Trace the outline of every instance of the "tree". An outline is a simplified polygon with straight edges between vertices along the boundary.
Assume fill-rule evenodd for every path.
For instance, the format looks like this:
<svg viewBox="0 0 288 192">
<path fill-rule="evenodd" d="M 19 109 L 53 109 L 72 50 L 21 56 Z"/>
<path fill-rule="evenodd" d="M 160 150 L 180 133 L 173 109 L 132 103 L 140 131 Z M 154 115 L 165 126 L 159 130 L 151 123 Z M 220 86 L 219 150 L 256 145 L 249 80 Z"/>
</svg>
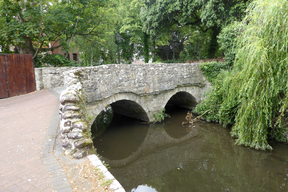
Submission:
<svg viewBox="0 0 288 192">
<path fill-rule="evenodd" d="M 40 51 L 48 51 L 57 48 L 49 45 L 50 42 L 55 42 L 60 39 L 60 45 L 64 50 L 68 50 L 74 36 L 80 35 L 84 37 L 97 36 L 99 31 L 97 31 L 99 24 L 99 16 L 98 12 L 99 8 L 104 7 L 110 2 L 106 1 L 86 0 L 64 0 L 60 1 L 54 0 L 46 1 L 48 0 L 4 0 L 0 2 L 0 43 L 4 48 L 13 45 L 21 53 L 33 54 L 34 58 Z"/>
<path fill-rule="evenodd" d="M 82 61 L 82 65 L 87 66 L 94 65 L 94 63 L 99 63 L 102 59 L 102 63 L 115 62 L 115 57 L 110 58 L 115 54 L 115 46 L 114 40 L 115 22 L 117 15 L 115 12 L 115 5 L 108 5 L 110 6 L 100 7 L 98 9 L 94 14 L 95 20 L 99 20 L 96 26 L 91 26 L 92 28 L 87 28 L 87 31 L 91 31 L 93 29 L 93 33 L 81 34 L 75 37 L 73 41 L 78 48 L 80 53 L 80 57 Z"/>
<path fill-rule="evenodd" d="M 242 21 L 243 31 L 237 39 L 237 52 L 233 70 L 229 72 L 223 72 L 219 77 L 215 89 L 204 102 L 197 106 L 196 111 L 199 113 L 209 110 L 206 118 L 211 120 L 218 121 L 224 125 L 233 124 L 231 135 L 237 138 L 236 144 L 243 145 L 258 149 L 272 149 L 267 140 L 269 135 L 280 141 L 287 141 L 288 105 L 288 82 L 287 78 L 288 74 L 288 57 L 287 53 L 288 49 L 288 31 L 286 30 L 288 23 L 288 5 L 286 0 L 277 0 L 273 1 L 267 0 L 257 0 L 249 5 L 246 18 Z"/>
<path fill-rule="evenodd" d="M 210 35 L 209 40 L 210 44 L 208 49 L 211 58 L 215 57 L 216 52 L 218 49 L 217 37 L 222 28 L 233 21 L 242 19 L 244 15 L 244 11 L 250 1 L 248 0 L 188 0 L 184 1 L 180 0 L 176 0 L 172 1 L 168 0 L 163 0 L 155 1 L 145 0 L 145 7 L 142 9 L 141 14 L 143 22 L 143 30 L 149 34 L 153 36 L 163 36 L 166 34 L 177 31 L 181 28 L 189 27 L 189 28 L 193 27 L 194 31 L 209 32 Z"/>
<path fill-rule="evenodd" d="M 131 62 L 134 55 L 138 56 L 143 55 L 143 51 L 146 50 L 149 51 L 147 46 L 148 46 L 148 41 L 147 36 L 142 30 L 143 25 L 140 17 L 140 13 L 141 9 L 144 5 L 143 1 L 135 0 L 130 0 L 122 2 L 119 6 L 120 6 L 120 10 L 123 15 L 122 16 L 121 21 L 119 21 L 121 36 L 124 37 L 126 44 L 122 43 L 123 53 L 122 51 L 123 56 Z M 143 49 L 144 46 L 144 50 Z"/>
</svg>

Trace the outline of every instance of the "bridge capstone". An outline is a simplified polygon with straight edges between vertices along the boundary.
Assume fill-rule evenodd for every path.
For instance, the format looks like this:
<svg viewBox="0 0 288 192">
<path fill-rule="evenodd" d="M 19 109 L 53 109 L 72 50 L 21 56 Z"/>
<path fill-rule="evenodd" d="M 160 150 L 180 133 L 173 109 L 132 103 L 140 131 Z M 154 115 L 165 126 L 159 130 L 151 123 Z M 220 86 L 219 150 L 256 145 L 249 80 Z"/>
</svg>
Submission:
<svg viewBox="0 0 288 192">
<path fill-rule="evenodd" d="M 91 125 L 99 113 L 110 104 L 114 112 L 118 113 L 145 121 L 154 121 L 154 113 L 159 113 L 173 96 L 174 102 L 181 101 L 182 107 L 192 108 L 204 99 L 204 92 L 211 87 L 209 83 L 204 77 L 201 71 L 199 64 L 191 63 L 185 63 L 183 64 L 157 64 L 105 65 L 95 67 L 79 68 L 64 72 L 64 84 L 66 89 L 61 95 L 61 105 L 60 107 L 61 121 L 60 125 L 62 142 L 67 154 L 76 153 L 84 155 L 83 149 L 77 148 L 77 143 L 85 142 L 82 135 L 83 130 L 74 128 L 76 122 L 85 122 Z M 88 111 L 90 117 L 92 117 L 88 123 L 84 113 L 77 112 L 77 108 L 81 111 Z M 86 97 L 86 104 L 79 106 L 79 102 Z M 174 98 L 174 95 L 181 98 Z M 186 102 L 187 98 L 192 98 Z"/>
</svg>

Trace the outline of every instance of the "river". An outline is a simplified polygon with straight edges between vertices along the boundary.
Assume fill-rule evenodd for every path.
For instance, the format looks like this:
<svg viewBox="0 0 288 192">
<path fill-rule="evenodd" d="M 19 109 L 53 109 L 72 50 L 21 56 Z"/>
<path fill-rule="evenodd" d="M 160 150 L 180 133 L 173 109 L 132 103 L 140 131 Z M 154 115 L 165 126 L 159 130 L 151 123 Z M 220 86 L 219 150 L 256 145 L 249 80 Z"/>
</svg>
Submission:
<svg viewBox="0 0 288 192">
<path fill-rule="evenodd" d="M 97 153 L 101 155 L 101 159 L 110 166 L 109 170 L 127 191 L 132 192 L 207 192 L 211 191 L 215 192 L 219 191 L 244 192 L 250 191 L 257 192 L 267 192 L 288 191 L 288 146 L 283 144 L 270 141 L 273 151 L 259 151 L 234 144 L 235 140 L 230 135 L 230 129 L 224 128 L 218 124 L 203 122 L 197 122 L 191 127 L 183 127 L 181 122 L 185 121 L 186 109 L 180 109 L 168 111 L 172 118 L 167 118 L 163 123 L 159 124 L 149 125 L 143 124 L 137 120 L 121 116 L 114 114 L 113 121 L 105 132 L 100 136 L 94 139 L 94 145 L 97 149 Z"/>
</svg>

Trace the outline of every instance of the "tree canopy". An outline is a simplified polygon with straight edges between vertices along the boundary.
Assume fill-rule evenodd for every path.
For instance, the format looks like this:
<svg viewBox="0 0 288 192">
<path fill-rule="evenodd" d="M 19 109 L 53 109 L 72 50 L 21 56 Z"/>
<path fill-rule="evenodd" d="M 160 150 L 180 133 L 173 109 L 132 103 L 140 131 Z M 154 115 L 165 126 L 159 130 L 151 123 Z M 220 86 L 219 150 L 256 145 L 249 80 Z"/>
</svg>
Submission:
<svg viewBox="0 0 288 192">
<path fill-rule="evenodd" d="M 143 23 L 143 30 L 153 37 L 157 37 L 158 41 L 155 43 L 159 45 L 169 44 L 169 39 L 172 40 L 172 33 L 176 32 L 180 32 L 185 39 L 179 38 L 178 44 L 182 40 L 191 40 L 195 32 L 199 34 L 203 37 L 208 40 L 207 52 L 209 52 L 209 58 L 214 58 L 219 48 L 217 41 L 217 37 L 223 27 L 234 21 L 240 21 L 245 15 L 245 11 L 250 1 L 248 0 L 181 0 L 163 0 L 155 1 L 145 0 L 145 6 L 141 11 L 141 16 Z M 199 42 L 197 46 L 199 50 Z"/>
<path fill-rule="evenodd" d="M 45 52 L 60 47 L 65 51 L 69 50 L 71 46 L 76 45 L 81 53 L 80 57 L 85 65 L 96 63 L 104 62 L 112 62 L 116 61 L 117 43 L 115 36 L 119 32 L 121 36 L 120 47 L 121 60 L 131 63 L 134 57 L 138 57 L 145 56 L 148 63 L 149 52 L 152 53 L 153 60 L 171 60 L 172 56 L 172 48 L 175 49 L 175 55 L 177 59 L 202 58 L 215 57 L 219 51 L 219 47 L 217 41 L 217 36 L 222 28 L 233 21 L 241 19 L 250 0 L 161 0 L 157 1 L 153 0 L 118 0 L 114 2 L 107 0 L 102 1 L 96 0 L 72 0 L 56 1 L 38 0 L 34 1 L 30 0 L 4 0 L 0 2 L 0 40 L 1 50 L 6 52 L 14 46 L 16 52 L 33 54 L 34 58 L 40 52 Z M 60 45 L 49 47 L 49 43 L 60 41 Z"/>
<path fill-rule="evenodd" d="M 10 45 L 14 45 L 17 51 L 21 53 L 27 53 L 31 54 L 35 57 L 39 51 L 46 51 L 51 50 L 56 47 L 49 47 L 49 43 L 60 40 L 60 45 L 64 50 L 69 48 L 72 38 L 77 35 L 80 35 L 88 39 L 93 36 L 93 38 L 98 36 L 106 25 L 100 25 L 101 21 L 104 17 L 102 8 L 108 5 L 109 1 L 85 0 L 66 0 L 60 1 L 52 0 L 46 1 L 48 0 L 4 0 L 0 2 L 0 43 L 3 50 L 8 49 Z"/>
</svg>

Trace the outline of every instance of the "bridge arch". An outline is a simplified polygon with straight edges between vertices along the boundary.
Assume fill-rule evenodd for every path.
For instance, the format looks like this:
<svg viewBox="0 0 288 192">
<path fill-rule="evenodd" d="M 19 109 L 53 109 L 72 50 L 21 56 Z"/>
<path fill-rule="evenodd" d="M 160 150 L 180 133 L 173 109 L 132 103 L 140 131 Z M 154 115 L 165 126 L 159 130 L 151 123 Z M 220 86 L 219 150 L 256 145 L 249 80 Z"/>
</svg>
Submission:
<svg viewBox="0 0 288 192">
<path fill-rule="evenodd" d="M 148 114 L 147 116 L 148 110 L 146 106 L 142 104 L 141 97 L 135 94 L 129 93 L 119 93 L 107 98 L 102 100 L 96 103 L 97 104 L 93 103 L 93 106 L 91 106 L 90 111 L 94 118 L 93 118 L 92 122 L 94 122 L 96 118 L 100 113 L 103 110 L 109 105 L 112 107 L 113 112 L 126 116 L 130 117 L 144 121 L 150 121 Z"/>
<path fill-rule="evenodd" d="M 167 106 L 176 106 L 184 108 L 192 109 L 201 101 L 201 97 L 199 97 L 199 87 L 179 87 L 181 88 L 177 88 L 172 91 L 168 92 L 166 96 L 161 105 L 162 109 L 166 107 Z"/>
<path fill-rule="evenodd" d="M 190 93 L 182 91 L 178 92 L 171 97 L 170 98 L 167 102 L 165 106 L 165 107 L 170 106 L 176 106 L 178 107 L 191 109 L 195 107 L 197 104 L 196 100 Z"/>
</svg>

